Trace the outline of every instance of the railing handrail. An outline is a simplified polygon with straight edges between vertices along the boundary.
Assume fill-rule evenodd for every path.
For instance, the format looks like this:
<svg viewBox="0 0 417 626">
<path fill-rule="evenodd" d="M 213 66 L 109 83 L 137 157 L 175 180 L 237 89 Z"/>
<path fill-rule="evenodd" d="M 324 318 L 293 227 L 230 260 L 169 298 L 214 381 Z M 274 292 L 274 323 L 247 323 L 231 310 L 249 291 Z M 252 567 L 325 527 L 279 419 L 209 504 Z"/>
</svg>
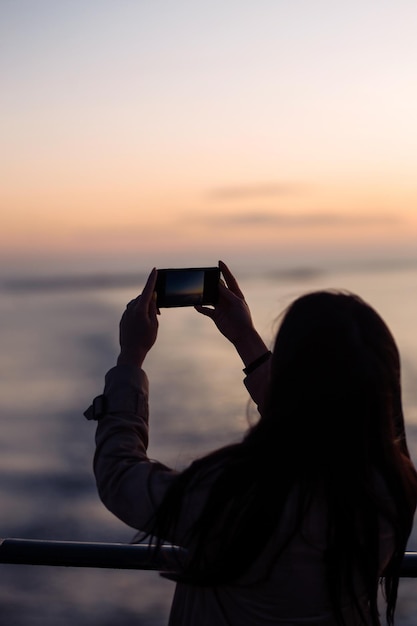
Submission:
<svg viewBox="0 0 417 626">
<path fill-rule="evenodd" d="M 43 565 L 73 567 L 106 568 L 168 571 L 174 569 L 181 552 L 180 548 L 169 545 L 163 545 L 159 551 L 156 558 L 148 544 L 135 544 L 96 542 L 63 541 L 15 538 L 0 539 L 0 563 L 11 564 Z"/>
<path fill-rule="evenodd" d="M 77 567 L 145 570 L 172 571 L 181 554 L 181 549 L 171 545 L 163 545 L 156 558 L 147 544 L 134 544 L 95 542 L 60 541 L 48 540 L 13 538 L 0 539 L 0 563 L 7 564 L 16 564 Z M 404 556 L 401 572 L 401 577 L 410 578 L 417 578 L 417 552 L 407 551 Z"/>
</svg>

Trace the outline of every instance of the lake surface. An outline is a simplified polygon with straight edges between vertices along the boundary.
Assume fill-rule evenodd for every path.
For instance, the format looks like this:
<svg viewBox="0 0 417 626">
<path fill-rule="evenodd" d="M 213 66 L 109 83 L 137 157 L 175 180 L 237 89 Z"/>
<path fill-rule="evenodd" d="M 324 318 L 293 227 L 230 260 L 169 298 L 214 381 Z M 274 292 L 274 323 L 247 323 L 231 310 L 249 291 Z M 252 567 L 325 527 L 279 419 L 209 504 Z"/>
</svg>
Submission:
<svg viewBox="0 0 417 626">
<path fill-rule="evenodd" d="M 27 278 L 4 277 L 0 283 L 0 422 L 0 485 L 1 503 L 0 536 L 77 541 L 129 542 L 136 532 L 112 516 L 98 500 L 91 466 L 94 447 L 94 426 L 81 416 L 93 397 L 102 391 L 104 373 L 114 364 L 118 349 L 118 323 L 123 309 L 143 285 L 143 277 L 120 275 L 107 280 L 97 277 Z M 242 383 L 242 364 L 230 344 L 218 334 L 211 320 L 185 308 L 162 311 L 158 341 L 145 363 L 151 386 L 151 433 L 150 456 L 180 469 L 197 456 L 240 437 L 248 425 L 248 397 Z M 1 565 L 0 608 L 3 623 L 12 626 L 73 626 L 142 625 L 159 626 L 166 624 L 174 585 L 153 572 Z M 270 344 L 276 330 L 278 315 L 295 296 L 319 288 L 343 288 L 356 292 L 376 308 L 390 327 L 402 354 L 404 403 L 409 444 L 413 460 L 417 463 L 417 264 L 399 267 L 379 266 L 357 269 L 281 272 L 272 269 L 260 275 L 236 272 L 261 334 Z M 397 617 L 396 626 L 411 626 L 417 619 L 417 580 L 402 580 Z M 413 533 L 408 549 L 417 551 L 417 532 Z"/>
</svg>

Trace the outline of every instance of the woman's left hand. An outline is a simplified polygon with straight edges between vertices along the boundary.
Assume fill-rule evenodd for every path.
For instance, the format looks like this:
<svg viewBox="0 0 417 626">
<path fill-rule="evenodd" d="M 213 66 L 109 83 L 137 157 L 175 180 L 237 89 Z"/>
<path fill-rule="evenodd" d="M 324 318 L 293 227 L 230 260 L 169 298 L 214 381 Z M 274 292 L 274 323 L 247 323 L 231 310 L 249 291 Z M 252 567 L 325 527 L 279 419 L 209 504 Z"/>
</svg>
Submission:
<svg viewBox="0 0 417 626">
<path fill-rule="evenodd" d="M 119 337 L 121 350 L 117 362 L 119 364 L 128 364 L 141 367 L 147 354 L 157 339 L 158 325 L 157 315 L 159 312 L 157 308 L 156 301 L 155 285 L 157 275 L 157 271 L 154 267 L 148 278 L 142 294 L 128 304 L 124 312 L 120 322 L 120 333 Z"/>
</svg>

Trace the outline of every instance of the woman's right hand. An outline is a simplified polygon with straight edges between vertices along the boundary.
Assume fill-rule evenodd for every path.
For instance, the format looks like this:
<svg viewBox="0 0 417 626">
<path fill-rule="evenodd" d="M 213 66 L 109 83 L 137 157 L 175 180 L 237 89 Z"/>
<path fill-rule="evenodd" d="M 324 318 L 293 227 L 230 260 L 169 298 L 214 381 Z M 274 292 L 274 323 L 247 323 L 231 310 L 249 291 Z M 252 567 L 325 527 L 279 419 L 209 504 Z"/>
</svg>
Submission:
<svg viewBox="0 0 417 626">
<path fill-rule="evenodd" d="M 198 312 L 211 318 L 214 322 L 221 333 L 230 341 L 234 344 L 242 359 L 246 364 L 257 357 L 264 352 L 267 348 L 254 327 L 250 311 L 243 294 L 236 279 L 225 263 L 220 261 L 219 266 L 225 280 L 226 285 L 221 281 L 219 285 L 219 296 L 217 304 L 213 307 L 197 306 L 195 308 Z"/>
<path fill-rule="evenodd" d="M 142 293 L 128 304 L 122 316 L 120 323 L 120 331 L 119 335 L 120 343 L 120 354 L 118 358 L 118 364 L 128 364 L 142 367 L 143 362 L 147 354 L 152 347 L 156 340 L 158 331 L 158 323 L 155 287 L 157 274 L 155 267 L 151 272 Z"/>
</svg>

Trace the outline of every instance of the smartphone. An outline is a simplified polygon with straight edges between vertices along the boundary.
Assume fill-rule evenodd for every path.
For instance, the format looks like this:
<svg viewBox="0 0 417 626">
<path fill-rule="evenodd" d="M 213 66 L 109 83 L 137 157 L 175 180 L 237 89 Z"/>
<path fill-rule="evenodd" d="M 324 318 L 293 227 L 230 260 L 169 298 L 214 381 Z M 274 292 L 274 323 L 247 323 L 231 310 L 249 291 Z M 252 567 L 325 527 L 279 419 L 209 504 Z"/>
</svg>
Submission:
<svg viewBox="0 0 417 626">
<path fill-rule="evenodd" d="M 216 304 L 218 299 L 218 290 L 220 275 L 220 271 L 219 267 L 202 267 L 198 268 L 166 269 L 158 269 L 156 285 L 157 301 L 157 307 L 179 307 L 210 304 Z"/>
</svg>

